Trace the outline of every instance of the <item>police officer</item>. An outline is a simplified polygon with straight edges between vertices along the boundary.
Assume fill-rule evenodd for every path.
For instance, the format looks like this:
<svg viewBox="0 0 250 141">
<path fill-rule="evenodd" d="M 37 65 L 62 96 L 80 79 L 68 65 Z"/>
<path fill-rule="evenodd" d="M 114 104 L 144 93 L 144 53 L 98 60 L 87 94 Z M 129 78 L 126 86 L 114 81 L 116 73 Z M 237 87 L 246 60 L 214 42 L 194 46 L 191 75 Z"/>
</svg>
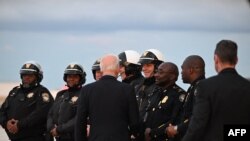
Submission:
<svg viewBox="0 0 250 141">
<path fill-rule="evenodd" d="M 154 76 L 155 76 L 156 81 L 155 83 L 160 87 L 155 89 L 151 98 L 148 105 L 147 110 L 148 116 L 146 120 L 145 140 L 148 141 L 152 140 L 153 141 L 161 141 L 166 140 L 165 128 L 169 123 L 173 124 L 177 122 L 178 122 L 178 120 L 177 116 L 181 109 L 182 103 L 186 94 L 186 92 L 175 83 L 177 81 L 179 73 L 177 67 L 174 63 L 168 62 L 161 64 L 158 69 Z"/>
<path fill-rule="evenodd" d="M 54 103 L 52 107 L 49 112 L 47 122 L 47 128 L 51 135 L 56 138 L 57 141 L 70 141 L 74 140 L 74 125 L 76 112 L 77 108 L 78 98 L 79 97 L 82 86 L 85 82 L 86 73 L 81 65 L 77 63 L 70 63 L 66 68 L 64 72 L 64 76 L 63 79 L 67 84 L 68 89 L 64 90 L 58 92 Z"/>
<path fill-rule="evenodd" d="M 96 60 L 92 66 L 92 71 L 93 77 L 96 81 L 100 79 L 102 76 L 102 74 L 100 70 L 100 59 L 99 59 L 97 60 Z"/>
<path fill-rule="evenodd" d="M 141 56 L 138 63 L 140 63 L 142 66 L 142 71 L 144 75 L 144 79 L 142 82 L 142 83 L 135 87 L 135 88 L 137 99 L 139 109 L 140 119 L 140 134 L 138 139 L 136 140 L 144 140 L 145 120 L 147 117 L 146 110 L 149 103 L 150 99 L 154 93 L 153 94 L 153 90 L 157 87 L 155 84 L 155 79 L 154 75 L 159 65 L 164 61 L 163 56 L 163 55 L 159 50 L 153 49 L 148 49 L 150 50 L 146 50 Z"/>
<path fill-rule="evenodd" d="M 53 102 L 53 98 L 48 89 L 40 84 L 43 78 L 43 73 L 41 67 L 37 62 L 33 61 L 28 61 L 21 67 L 20 71 L 20 75 L 22 82 L 19 86 L 13 88 L 9 93 L 5 101 L 1 107 L 0 112 L 0 123 L 5 130 L 11 141 L 45 141 L 44 133 L 46 132 L 46 124 L 47 114 Z"/>
<path fill-rule="evenodd" d="M 186 132 L 190 119 L 192 115 L 192 112 L 195 100 L 195 92 L 197 85 L 200 81 L 201 80 L 205 79 L 205 63 L 201 56 L 195 55 L 191 55 L 186 58 L 181 66 L 182 70 L 181 75 L 182 73 L 182 79 L 184 83 L 186 83 L 190 84 L 190 87 L 188 89 L 187 94 L 185 98 L 181 113 L 180 112 L 179 118 L 180 116 L 180 123 L 167 127 L 166 131 L 169 137 L 174 137 L 174 140 L 177 141 L 181 140 L 181 139 L 184 135 Z"/>
<path fill-rule="evenodd" d="M 131 50 L 127 50 L 125 51 L 120 53 L 118 56 L 120 60 L 120 74 L 122 81 L 122 82 L 127 83 L 135 87 L 143 82 L 143 77 L 141 73 L 141 65 L 138 63 L 140 56 L 138 52 Z"/>
</svg>

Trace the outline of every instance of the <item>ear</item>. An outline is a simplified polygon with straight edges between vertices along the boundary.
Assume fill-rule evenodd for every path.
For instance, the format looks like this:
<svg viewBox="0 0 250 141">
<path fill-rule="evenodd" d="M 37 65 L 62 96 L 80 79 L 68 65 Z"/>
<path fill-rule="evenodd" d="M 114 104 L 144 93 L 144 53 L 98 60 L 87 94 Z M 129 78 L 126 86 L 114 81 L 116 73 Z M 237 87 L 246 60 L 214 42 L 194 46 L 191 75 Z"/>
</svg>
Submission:
<svg viewBox="0 0 250 141">
<path fill-rule="evenodd" d="M 189 69 L 189 73 L 191 74 L 195 71 L 194 70 L 191 66 Z"/>
<path fill-rule="evenodd" d="M 219 63 L 219 58 L 215 53 L 214 55 L 214 63 L 217 64 Z"/>
<path fill-rule="evenodd" d="M 235 64 L 239 63 L 238 62 L 238 57 L 236 57 L 236 61 Z"/>
</svg>

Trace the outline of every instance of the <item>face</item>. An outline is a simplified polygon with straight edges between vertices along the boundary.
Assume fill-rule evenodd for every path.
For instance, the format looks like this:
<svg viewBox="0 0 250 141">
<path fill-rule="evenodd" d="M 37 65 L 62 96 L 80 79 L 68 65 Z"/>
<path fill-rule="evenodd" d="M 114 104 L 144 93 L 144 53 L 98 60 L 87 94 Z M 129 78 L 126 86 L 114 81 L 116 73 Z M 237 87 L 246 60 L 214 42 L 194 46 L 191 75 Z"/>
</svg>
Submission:
<svg viewBox="0 0 250 141">
<path fill-rule="evenodd" d="M 96 70 L 95 73 L 95 75 L 96 81 L 100 79 L 102 76 L 102 74 L 100 70 Z"/>
<path fill-rule="evenodd" d="M 144 75 L 145 78 L 149 78 L 153 76 L 154 74 L 154 64 L 144 64 L 142 67 L 142 71 Z"/>
<path fill-rule="evenodd" d="M 125 67 L 121 65 L 120 66 L 120 70 L 119 71 L 121 79 L 124 80 L 126 77 L 125 71 Z"/>
<path fill-rule="evenodd" d="M 182 77 L 183 83 L 189 83 L 190 81 L 190 69 L 184 62 L 181 67 L 182 69 L 181 73 Z"/>
<path fill-rule="evenodd" d="M 23 85 L 28 85 L 35 82 L 36 80 L 37 79 L 35 74 L 23 74 L 22 77 L 22 81 Z"/>
<path fill-rule="evenodd" d="M 73 87 L 79 84 L 80 82 L 80 76 L 77 74 L 68 74 L 66 78 L 68 87 Z"/>
<path fill-rule="evenodd" d="M 159 86 L 166 86 L 171 80 L 171 78 L 173 74 L 168 71 L 167 66 L 161 65 L 158 67 L 158 69 L 154 76 L 155 76 L 155 83 Z"/>
</svg>

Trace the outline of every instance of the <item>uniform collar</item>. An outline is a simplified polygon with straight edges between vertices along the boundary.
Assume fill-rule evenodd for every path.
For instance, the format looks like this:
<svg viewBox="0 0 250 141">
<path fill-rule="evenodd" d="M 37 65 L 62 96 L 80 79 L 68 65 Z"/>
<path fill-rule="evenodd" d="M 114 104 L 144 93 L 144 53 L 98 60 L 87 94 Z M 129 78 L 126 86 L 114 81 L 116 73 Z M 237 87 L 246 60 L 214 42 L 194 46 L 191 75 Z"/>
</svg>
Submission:
<svg viewBox="0 0 250 141">
<path fill-rule="evenodd" d="M 122 81 L 122 82 L 130 84 L 132 81 L 142 77 L 142 75 L 134 75 L 129 77 L 128 77 L 123 80 Z"/>
<path fill-rule="evenodd" d="M 201 75 L 203 76 L 200 76 L 191 83 L 191 86 L 193 86 L 197 84 L 197 82 L 198 82 L 203 79 L 205 79 L 205 75 Z"/>
<path fill-rule="evenodd" d="M 153 76 L 154 77 L 146 78 L 144 79 L 144 83 L 143 84 L 147 86 L 149 86 L 155 83 L 155 77 Z"/>
</svg>

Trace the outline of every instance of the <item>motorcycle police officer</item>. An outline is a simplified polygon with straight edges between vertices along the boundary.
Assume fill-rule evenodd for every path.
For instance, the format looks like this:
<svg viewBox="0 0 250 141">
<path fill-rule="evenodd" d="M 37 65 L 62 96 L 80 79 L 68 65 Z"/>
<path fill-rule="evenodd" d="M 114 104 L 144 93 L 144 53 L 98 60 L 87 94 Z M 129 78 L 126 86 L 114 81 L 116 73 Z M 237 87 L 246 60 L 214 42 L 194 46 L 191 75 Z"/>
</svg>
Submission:
<svg viewBox="0 0 250 141">
<path fill-rule="evenodd" d="M 131 50 L 127 50 L 125 51 L 120 53 L 118 56 L 120 60 L 120 74 L 122 81 L 123 82 L 127 83 L 135 87 L 143 82 L 143 77 L 141 73 L 141 65 L 138 63 L 140 56 L 138 52 Z"/>
<path fill-rule="evenodd" d="M 64 76 L 63 79 L 67 84 L 68 89 L 63 90 L 58 92 L 56 96 L 55 101 L 52 107 L 49 112 L 47 122 L 47 129 L 51 134 L 52 136 L 56 138 L 57 141 L 70 141 L 74 140 L 74 129 L 75 117 L 77 108 L 78 98 L 79 97 L 82 86 L 85 82 L 86 73 L 81 65 L 76 63 L 70 63 L 66 68 L 64 72 Z"/>
<path fill-rule="evenodd" d="M 28 61 L 21 67 L 20 71 L 20 75 L 22 82 L 19 86 L 13 88 L 9 93 L 9 94 L 2 105 L 0 111 L 0 123 L 5 130 L 10 140 L 15 141 L 45 141 L 46 124 L 47 114 L 53 102 L 53 98 L 49 90 L 40 84 L 43 78 L 43 73 L 41 67 L 37 62 L 33 61 Z"/>
<path fill-rule="evenodd" d="M 100 79 L 102 76 L 102 74 L 100 70 L 100 59 L 99 59 L 97 60 L 96 60 L 92 66 L 92 71 L 93 77 L 96 81 Z"/>
<path fill-rule="evenodd" d="M 142 71 L 144 75 L 144 79 L 142 83 L 137 86 L 135 88 L 137 99 L 139 109 L 140 119 L 140 134 L 137 140 L 145 140 L 143 139 L 144 137 L 145 124 L 148 114 L 147 116 L 146 110 L 150 100 L 153 94 L 154 94 L 153 91 L 157 86 L 155 84 L 155 79 L 154 75 L 159 65 L 164 61 L 163 56 L 163 55 L 159 50 L 155 49 L 148 49 L 150 50 L 146 50 L 141 56 L 138 63 L 140 63 L 142 66 Z"/>
</svg>

